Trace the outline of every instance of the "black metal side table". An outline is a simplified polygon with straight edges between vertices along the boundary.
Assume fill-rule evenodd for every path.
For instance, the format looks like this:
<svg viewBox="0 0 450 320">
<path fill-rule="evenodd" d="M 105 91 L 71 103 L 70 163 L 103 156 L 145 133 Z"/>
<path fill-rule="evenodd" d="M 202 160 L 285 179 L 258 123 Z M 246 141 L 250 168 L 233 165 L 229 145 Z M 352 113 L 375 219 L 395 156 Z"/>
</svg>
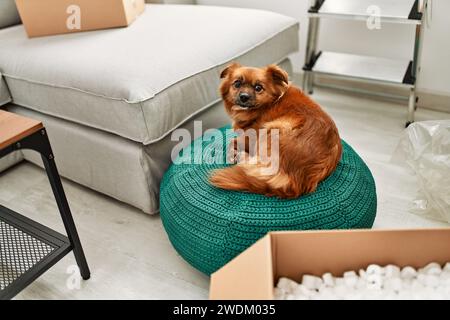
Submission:
<svg viewBox="0 0 450 320">
<path fill-rule="evenodd" d="M 90 278 L 90 271 L 79 238 L 57 169 L 51 147 L 44 127 L 41 122 L 0 110 L 0 158 L 15 151 L 23 149 L 29 149 L 40 153 L 54 194 L 67 235 L 67 237 L 55 231 L 0 205 L 0 299 L 11 299 L 66 255 L 73 250 L 82 277 L 85 281 Z"/>
</svg>

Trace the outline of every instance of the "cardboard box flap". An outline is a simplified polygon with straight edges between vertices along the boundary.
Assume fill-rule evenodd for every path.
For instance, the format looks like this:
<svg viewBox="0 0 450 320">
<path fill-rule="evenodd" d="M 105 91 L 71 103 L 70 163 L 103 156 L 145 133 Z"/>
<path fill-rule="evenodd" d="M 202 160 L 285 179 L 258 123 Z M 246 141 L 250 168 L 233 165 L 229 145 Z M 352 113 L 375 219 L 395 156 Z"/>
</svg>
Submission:
<svg viewBox="0 0 450 320">
<path fill-rule="evenodd" d="M 241 300 L 250 299 L 255 300 L 273 298 L 273 276 L 271 238 L 270 234 L 255 243 L 252 247 L 248 249 L 239 255 L 238 259 L 234 259 L 216 273 L 212 274 L 211 278 L 210 293 L 210 299 L 226 299 L 224 300 L 237 299 Z"/>
</svg>

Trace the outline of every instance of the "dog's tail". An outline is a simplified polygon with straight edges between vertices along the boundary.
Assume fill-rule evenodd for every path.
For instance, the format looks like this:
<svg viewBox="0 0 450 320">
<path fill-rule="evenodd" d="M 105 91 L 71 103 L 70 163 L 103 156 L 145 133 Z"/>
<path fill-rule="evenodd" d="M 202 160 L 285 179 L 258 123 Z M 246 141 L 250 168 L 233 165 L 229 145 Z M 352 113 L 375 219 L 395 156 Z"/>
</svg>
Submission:
<svg viewBox="0 0 450 320">
<path fill-rule="evenodd" d="M 221 189 L 238 191 L 262 194 L 268 196 L 278 196 L 284 198 L 297 198 L 300 194 L 299 190 L 295 190 L 295 183 L 294 185 L 288 176 L 279 172 L 271 175 L 263 174 L 261 172 L 262 167 L 255 165 L 247 165 L 239 164 L 234 166 L 214 171 L 211 176 L 210 179 L 211 184 Z"/>
</svg>

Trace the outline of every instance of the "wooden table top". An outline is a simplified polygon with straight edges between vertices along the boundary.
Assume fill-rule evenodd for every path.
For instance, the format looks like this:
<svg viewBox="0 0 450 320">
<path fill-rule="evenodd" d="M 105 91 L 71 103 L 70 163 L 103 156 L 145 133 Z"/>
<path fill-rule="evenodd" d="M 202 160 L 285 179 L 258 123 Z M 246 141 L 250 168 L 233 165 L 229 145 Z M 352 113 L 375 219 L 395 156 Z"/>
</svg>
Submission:
<svg viewBox="0 0 450 320">
<path fill-rule="evenodd" d="M 6 148 L 7 146 L 11 145 L 24 138 L 38 131 L 43 128 L 42 122 L 14 114 L 6 111 L 0 110 L 0 149 Z"/>
</svg>

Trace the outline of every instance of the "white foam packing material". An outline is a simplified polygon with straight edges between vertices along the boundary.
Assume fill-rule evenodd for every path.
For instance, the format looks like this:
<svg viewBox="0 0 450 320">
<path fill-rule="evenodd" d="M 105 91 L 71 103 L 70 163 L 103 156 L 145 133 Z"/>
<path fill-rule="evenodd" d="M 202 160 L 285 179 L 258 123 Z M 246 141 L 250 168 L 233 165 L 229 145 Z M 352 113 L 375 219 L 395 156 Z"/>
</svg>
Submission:
<svg viewBox="0 0 450 320">
<path fill-rule="evenodd" d="M 417 122 L 408 127 L 400 141 L 398 146 L 394 152 L 392 159 L 392 163 L 405 164 L 411 168 L 417 177 L 418 194 L 413 202 L 410 211 L 424 217 L 444 221 L 450 223 L 450 120 L 441 120 Z"/>
<path fill-rule="evenodd" d="M 347 271 L 340 277 L 335 277 L 329 272 L 320 277 L 307 274 L 303 275 L 301 284 L 284 277 L 280 278 L 274 292 L 275 299 L 280 300 L 392 300 L 396 299 L 409 300 L 413 299 L 428 300 L 450 300 L 450 261 L 443 266 L 433 261 L 424 267 L 417 270 L 410 266 L 401 267 L 394 265 L 380 266 L 375 264 L 369 265 L 365 270 L 361 268 L 358 272 L 351 270 Z"/>
</svg>

